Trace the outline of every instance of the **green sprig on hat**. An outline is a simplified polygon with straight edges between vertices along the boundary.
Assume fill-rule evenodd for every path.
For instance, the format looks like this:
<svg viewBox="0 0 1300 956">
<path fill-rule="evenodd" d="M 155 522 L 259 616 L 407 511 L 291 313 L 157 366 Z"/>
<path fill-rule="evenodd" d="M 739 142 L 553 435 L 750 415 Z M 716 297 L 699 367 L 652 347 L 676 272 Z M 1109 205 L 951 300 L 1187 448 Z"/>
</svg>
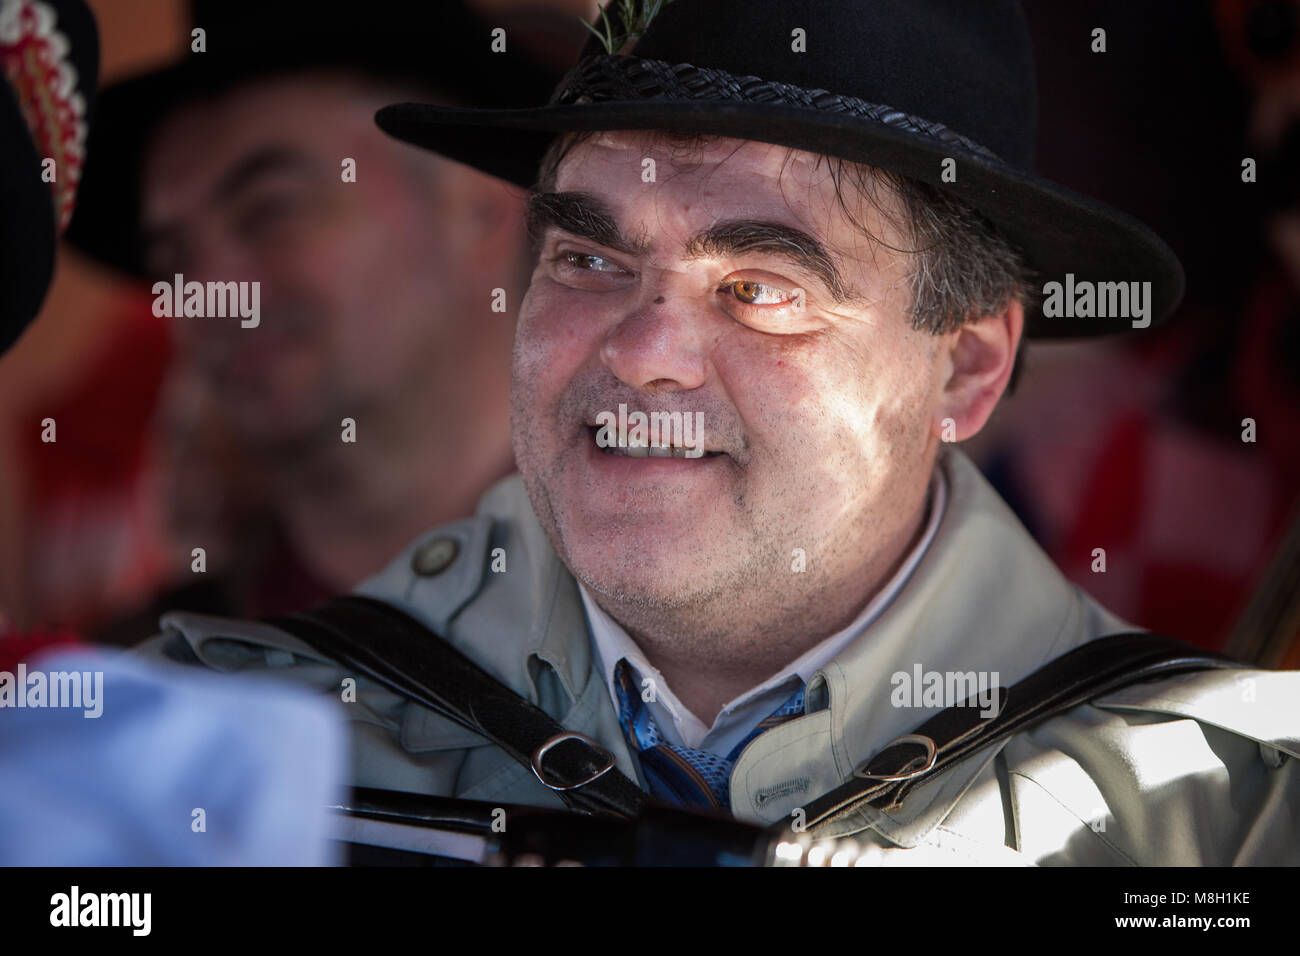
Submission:
<svg viewBox="0 0 1300 956">
<path fill-rule="evenodd" d="M 661 9 L 674 0 L 613 0 L 599 11 L 600 28 L 582 19 L 582 25 L 598 38 L 609 55 L 616 54 L 630 42 L 642 36 L 646 29 Z M 611 21 L 607 11 L 615 7 L 619 26 L 617 30 Z"/>
</svg>

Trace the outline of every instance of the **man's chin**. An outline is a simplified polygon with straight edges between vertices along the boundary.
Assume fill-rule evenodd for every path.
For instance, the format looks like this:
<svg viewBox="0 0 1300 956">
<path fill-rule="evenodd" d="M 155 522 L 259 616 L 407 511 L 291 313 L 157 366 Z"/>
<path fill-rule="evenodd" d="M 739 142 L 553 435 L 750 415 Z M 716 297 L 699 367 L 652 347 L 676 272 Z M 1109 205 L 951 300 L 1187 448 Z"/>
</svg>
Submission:
<svg viewBox="0 0 1300 956">
<path fill-rule="evenodd" d="M 537 480 L 527 461 L 520 464 L 528 496 L 551 544 L 573 574 L 592 592 L 620 600 L 662 607 L 683 607 L 699 601 L 733 573 L 737 551 L 729 545 L 738 538 L 725 502 L 701 508 L 683 496 L 666 500 L 641 495 L 629 500 L 612 501 L 583 494 L 584 488 L 568 489 L 562 480 L 549 485 Z M 557 487 L 566 493 L 553 493 Z"/>
<path fill-rule="evenodd" d="M 717 576 L 718 564 L 689 559 L 683 548 L 657 544 L 625 535 L 598 542 L 589 540 L 576 549 L 568 549 L 568 565 L 578 579 L 591 591 L 614 600 L 644 607 L 681 608 L 696 602 L 708 591 L 711 580 Z"/>
<path fill-rule="evenodd" d="M 680 581 L 670 581 L 657 578 L 653 580 L 619 569 L 601 568 L 595 570 L 594 574 L 576 575 L 589 592 L 598 597 L 625 607 L 658 610 L 666 612 L 681 610 L 693 604 L 692 595 L 680 586 Z"/>
</svg>

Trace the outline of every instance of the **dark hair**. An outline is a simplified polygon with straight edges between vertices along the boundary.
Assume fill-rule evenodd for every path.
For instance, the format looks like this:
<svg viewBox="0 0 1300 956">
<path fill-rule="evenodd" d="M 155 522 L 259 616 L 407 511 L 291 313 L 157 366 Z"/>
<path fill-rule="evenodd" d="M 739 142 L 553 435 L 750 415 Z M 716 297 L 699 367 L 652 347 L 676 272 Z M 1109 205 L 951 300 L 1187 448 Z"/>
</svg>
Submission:
<svg viewBox="0 0 1300 956">
<path fill-rule="evenodd" d="M 1013 299 L 1029 309 L 1035 295 L 1024 257 L 999 234 L 990 221 L 967 203 L 942 188 L 894 172 L 836 158 L 822 157 L 829 165 L 839 203 L 850 221 L 869 238 L 884 245 L 855 215 L 846 197 L 845 184 L 888 217 L 908 247 L 895 250 L 913 256 L 911 317 L 913 329 L 939 335 L 951 332 L 967 321 L 1002 311 Z M 586 131 L 561 134 L 551 143 L 540 164 L 536 191 L 553 190 L 559 164 L 572 148 L 595 133 Z M 697 148 L 716 137 L 698 134 L 663 131 L 657 135 L 685 149 Z M 1025 343 L 1021 335 L 1007 391 L 1013 392 L 1023 370 Z M 891 215 L 878 190 L 883 187 L 896 197 L 903 211 L 901 216 Z"/>
</svg>

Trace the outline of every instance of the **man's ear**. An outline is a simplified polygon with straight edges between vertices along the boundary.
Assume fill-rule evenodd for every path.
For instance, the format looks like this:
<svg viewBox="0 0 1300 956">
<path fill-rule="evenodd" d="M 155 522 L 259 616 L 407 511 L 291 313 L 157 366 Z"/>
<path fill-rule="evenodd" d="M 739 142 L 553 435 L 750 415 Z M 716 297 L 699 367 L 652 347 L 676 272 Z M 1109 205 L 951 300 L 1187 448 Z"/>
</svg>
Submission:
<svg viewBox="0 0 1300 956">
<path fill-rule="evenodd" d="M 1024 308 L 1020 302 L 1012 300 L 1002 313 L 968 321 L 946 337 L 946 377 L 936 408 L 932 429 L 943 441 L 962 441 L 972 437 L 984 427 L 1010 379 L 1024 325 Z"/>
</svg>

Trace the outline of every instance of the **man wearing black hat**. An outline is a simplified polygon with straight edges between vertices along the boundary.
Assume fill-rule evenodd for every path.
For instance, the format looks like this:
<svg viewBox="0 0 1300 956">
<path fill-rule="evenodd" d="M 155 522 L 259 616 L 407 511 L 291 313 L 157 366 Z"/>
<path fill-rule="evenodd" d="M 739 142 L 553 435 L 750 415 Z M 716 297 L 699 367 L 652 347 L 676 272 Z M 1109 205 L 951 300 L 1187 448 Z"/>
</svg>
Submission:
<svg viewBox="0 0 1300 956">
<path fill-rule="evenodd" d="M 160 605 L 255 615 L 306 606 L 375 572 L 419 529 L 469 511 L 483 489 L 512 469 L 506 400 L 512 322 L 526 275 L 521 196 L 480 173 L 395 142 L 374 128 L 373 112 L 395 98 L 417 97 L 483 105 L 540 101 L 552 78 L 517 49 L 494 53 L 492 27 L 457 2 L 415 12 L 400 4 L 374 3 L 355 19 L 304 15 L 300 5 L 196 3 L 189 48 L 180 63 L 106 89 L 91 146 L 83 200 L 69 238 L 95 259 L 155 282 L 155 314 L 169 317 L 181 349 L 172 394 L 190 395 L 233 435 L 233 447 L 254 466 L 266 513 L 242 538 L 232 527 L 185 527 L 187 515 L 213 512 L 214 501 L 183 505 L 210 489 L 224 462 L 207 462 L 207 479 L 171 495 L 187 588 L 161 598 Z M 204 417 L 176 440 L 197 447 Z M 132 640 L 128 621 L 108 631 L 116 642 Z M 212 288 L 239 290 L 214 302 Z M 188 305 L 190 289 L 207 292 Z M 204 548 L 201 567 L 190 555 Z"/>
<path fill-rule="evenodd" d="M 1063 578 L 955 444 L 980 431 L 1011 379 L 1022 334 L 1048 338 L 1147 328 L 1173 311 L 1183 291 L 1180 265 L 1161 240 L 1133 219 L 1036 177 L 1029 168 L 1034 118 L 1032 59 L 1021 13 L 1015 2 L 675 0 L 624 19 L 612 10 L 546 107 L 492 111 L 405 104 L 381 110 L 377 122 L 390 133 L 534 189 L 529 210 L 539 255 L 515 335 L 511 424 L 519 473 L 482 498 L 476 516 L 426 534 L 384 572 L 319 614 L 265 624 L 170 614 L 149 651 L 230 671 L 267 668 L 340 696 L 356 727 L 354 782 L 361 786 L 601 812 L 634 812 L 641 797 L 862 843 L 858 863 L 1227 864 L 1297 862 L 1297 674 L 1247 671 L 1132 631 Z M 543 713 L 520 708 L 426 641 L 401 644 L 404 618 L 381 611 L 376 599 L 403 610 Z"/>
</svg>

